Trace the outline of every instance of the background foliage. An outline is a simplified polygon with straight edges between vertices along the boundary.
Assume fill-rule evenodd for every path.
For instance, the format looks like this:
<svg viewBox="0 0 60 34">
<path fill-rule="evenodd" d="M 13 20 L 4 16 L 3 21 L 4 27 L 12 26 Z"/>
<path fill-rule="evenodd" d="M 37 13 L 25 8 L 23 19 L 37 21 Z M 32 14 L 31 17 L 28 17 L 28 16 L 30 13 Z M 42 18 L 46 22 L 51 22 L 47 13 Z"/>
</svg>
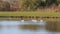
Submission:
<svg viewBox="0 0 60 34">
<path fill-rule="evenodd" d="M 36 10 L 38 8 L 44 7 L 43 8 L 47 6 L 49 6 L 53 4 L 58 5 L 60 2 L 60 0 L 23 0 L 24 4 L 23 2 L 22 9 L 25 10 Z"/>
</svg>

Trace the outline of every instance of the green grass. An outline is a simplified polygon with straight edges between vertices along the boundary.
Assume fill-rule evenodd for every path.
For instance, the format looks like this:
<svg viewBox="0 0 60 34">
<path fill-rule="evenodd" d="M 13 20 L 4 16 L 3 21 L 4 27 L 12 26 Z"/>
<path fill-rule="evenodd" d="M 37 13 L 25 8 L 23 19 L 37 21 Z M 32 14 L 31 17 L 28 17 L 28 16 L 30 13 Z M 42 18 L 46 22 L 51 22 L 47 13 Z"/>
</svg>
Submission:
<svg viewBox="0 0 60 34">
<path fill-rule="evenodd" d="M 40 17 L 45 16 L 55 16 L 60 17 L 60 13 L 58 12 L 0 12 L 0 16 L 42 16 Z"/>
<path fill-rule="evenodd" d="M 58 12 L 38 12 L 40 11 L 34 12 L 29 12 L 23 11 L 25 12 L 21 12 L 15 11 L 17 12 L 0 12 L 0 16 L 34 16 L 45 17 L 45 16 L 48 17 L 60 17 L 60 13 Z M 60 18 L 55 19 L 57 18 L 48 18 L 50 19 L 46 18 L 40 18 L 37 20 L 42 20 L 40 19 L 47 21 L 56 21 L 60 22 Z M 5 20 L 3 19 L 12 20 L 22 20 L 19 18 L 12 18 L 8 17 L 10 18 L 0 18 L 0 20 Z M 23 18 L 25 20 L 31 20 L 31 19 L 31 18 Z M 35 19 L 37 18 L 32 18 L 32 19 Z"/>
</svg>

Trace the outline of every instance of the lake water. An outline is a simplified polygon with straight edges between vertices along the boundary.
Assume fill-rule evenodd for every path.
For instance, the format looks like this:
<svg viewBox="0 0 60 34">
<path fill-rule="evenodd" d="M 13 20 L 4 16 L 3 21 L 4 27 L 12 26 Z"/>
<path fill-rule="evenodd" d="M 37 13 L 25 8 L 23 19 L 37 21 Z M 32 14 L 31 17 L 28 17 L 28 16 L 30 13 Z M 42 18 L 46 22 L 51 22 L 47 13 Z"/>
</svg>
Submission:
<svg viewBox="0 0 60 34">
<path fill-rule="evenodd" d="M 0 21 L 0 26 L 3 26 L 1 27 L 0 28 L 0 34 L 60 34 L 60 32 L 51 32 L 45 29 L 45 27 L 40 29 L 41 30 L 30 31 L 32 30 L 23 30 L 18 28 L 18 25 L 25 24 L 27 24 L 29 22 L 29 24 L 37 23 L 35 22 L 37 21 L 32 22 L 32 21 L 14 21 L 2 20 L 4 21 Z M 42 24 L 44 23 L 39 23 L 41 21 L 38 21 L 38 23 L 43 25 L 46 23 Z"/>
</svg>

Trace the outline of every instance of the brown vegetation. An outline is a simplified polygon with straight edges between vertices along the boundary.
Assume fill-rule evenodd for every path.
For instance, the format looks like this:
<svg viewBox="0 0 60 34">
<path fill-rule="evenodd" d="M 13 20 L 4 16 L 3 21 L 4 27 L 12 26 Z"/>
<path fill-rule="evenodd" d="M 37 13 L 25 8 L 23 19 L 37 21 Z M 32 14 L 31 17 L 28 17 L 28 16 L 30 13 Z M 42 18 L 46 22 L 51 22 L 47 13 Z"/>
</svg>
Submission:
<svg viewBox="0 0 60 34">
<path fill-rule="evenodd" d="M 56 4 L 55 3 L 56 1 L 55 2 L 51 2 L 52 4 L 48 7 L 48 6 L 46 7 L 45 4 L 49 3 L 49 0 L 48 1 L 46 0 L 46 2 L 41 0 L 20 0 L 15 2 L 13 1 L 13 3 L 7 1 L 3 1 L 2 0 L 0 1 L 0 11 L 21 11 L 21 10 L 24 10 L 25 11 L 26 10 L 26 11 L 31 11 L 31 10 L 34 10 L 35 11 L 35 10 L 44 10 L 44 11 L 49 11 L 52 10 L 52 11 L 56 11 L 57 12 L 57 11 L 60 11 L 59 8 L 57 9 L 54 8 L 54 6 L 56 6 Z M 54 6 L 52 6 L 50 9 L 49 7 L 53 4 Z M 48 2 L 46 3 L 46 2 Z M 52 0 L 51 0 L 52 1 Z M 54 0 L 53 1 L 54 1 Z M 43 3 L 43 4 L 42 4 Z M 54 3 L 54 4 L 53 3 Z M 47 8 L 48 7 L 48 8 Z M 56 8 L 57 8 L 57 7 Z"/>
<path fill-rule="evenodd" d="M 20 10 L 19 5 L 16 1 L 16 3 L 10 3 L 7 1 L 0 1 L 0 11 L 15 11 Z"/>
</svg>

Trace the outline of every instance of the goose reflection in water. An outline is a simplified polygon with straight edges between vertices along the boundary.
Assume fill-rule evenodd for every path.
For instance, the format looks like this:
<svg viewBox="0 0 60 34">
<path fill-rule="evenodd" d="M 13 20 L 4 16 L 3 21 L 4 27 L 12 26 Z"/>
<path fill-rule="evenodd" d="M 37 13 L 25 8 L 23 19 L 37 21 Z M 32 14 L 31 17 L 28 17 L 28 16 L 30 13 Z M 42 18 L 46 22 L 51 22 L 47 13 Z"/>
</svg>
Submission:
<svg viewBox="0 0 60 34">
<path fill-rule="evenodd" d="M 37 21 L 37 20 L 25 21 L 24 20 L 18 21 L 8 21 L 4 20 L 6 21 L 0 21 L 0 34 L 60 34 L 58 31 L 58 33 L 56 32 L 53 33 L 48 31 L 45 29 L 44 30 L 45 26 L 45 22 L 43 20 Z M 44 27 L 39 28 L 41 29 L 39 30 L 35 30 L 33 31 L 25 29 L 27 30 L 23 30 L 19 28 L 20 26 L 18 25 L 21 25 L 24 24 L 22 25 L 26 24 L 28 24 L 26 23 L 31 24 L 36 24 Z M 31 21 L 33 23 L 30 23 Z M 29 23 L 28 23 L 28 22 L 29 22 Z"/>
</svg>

